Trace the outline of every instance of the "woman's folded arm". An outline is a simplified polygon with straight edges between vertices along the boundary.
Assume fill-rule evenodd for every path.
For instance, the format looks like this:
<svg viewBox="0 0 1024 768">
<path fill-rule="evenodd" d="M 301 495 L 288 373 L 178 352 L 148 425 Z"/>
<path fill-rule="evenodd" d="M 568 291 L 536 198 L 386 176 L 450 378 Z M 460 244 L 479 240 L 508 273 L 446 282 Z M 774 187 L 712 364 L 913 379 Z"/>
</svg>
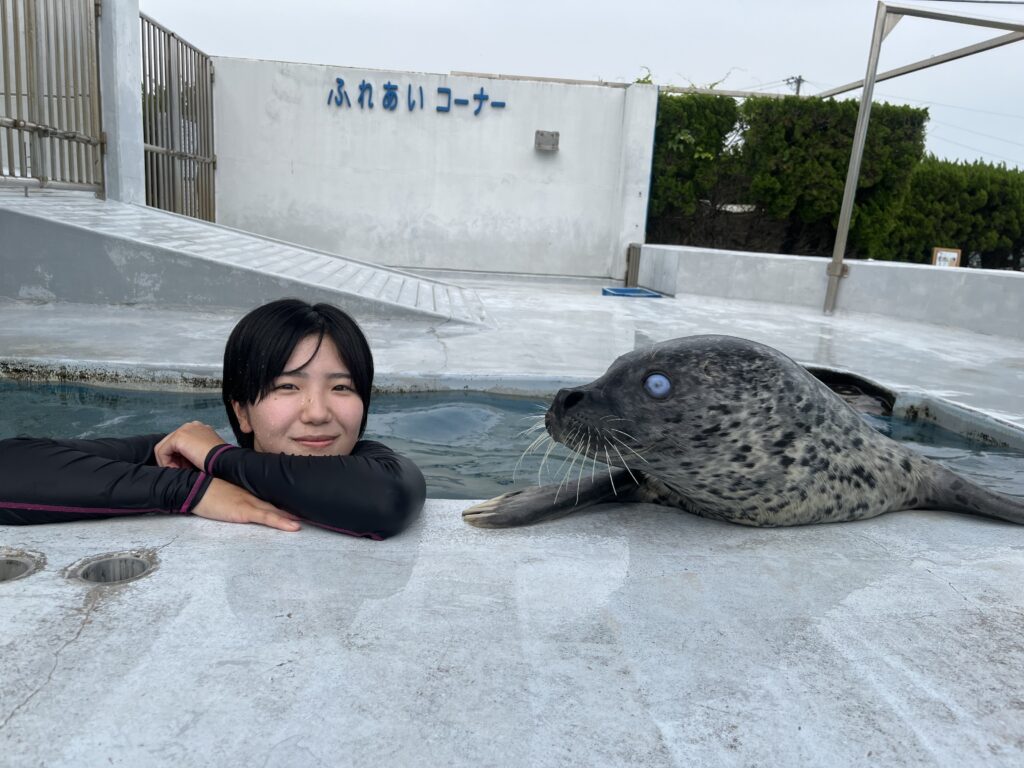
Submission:
<svg viewBox="0 0 1024 768">
<path fill-rule="evenodd" d="M 187 513 L 200 501 L 211 479 L 207 473 L 195 470 L 160 468 L 153 463 L 153 448 L 164 435 L 142 435 L 126 438 L 109 438 L 90 440 L 55 440 L 23 437 L 0 440 L 0 524 L 26 524 L 49 523 L 153 512 Z"/>
<path fill-rule="evenodd" d="M 359 441 L 349 456 L 299 456 L 263 453 L 224 444 L 211 449 L 205 460 L 205 469 L 209 474 L 237 485 L 279 508 L 299 516 L 319 526 L 349 534 L 377 539 L 386 538 L 403 530 L 420 510 L 425 498 L 425 483 L 421 472 L 412 461 L 373 441 Z"/>
</svg>

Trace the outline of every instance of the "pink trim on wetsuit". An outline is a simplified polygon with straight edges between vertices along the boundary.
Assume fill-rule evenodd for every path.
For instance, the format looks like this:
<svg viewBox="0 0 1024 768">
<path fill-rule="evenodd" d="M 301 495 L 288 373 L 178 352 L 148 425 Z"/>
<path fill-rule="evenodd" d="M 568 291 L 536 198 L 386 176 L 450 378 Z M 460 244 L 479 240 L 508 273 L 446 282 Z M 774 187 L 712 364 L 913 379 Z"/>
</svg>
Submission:
<svg viewBox="0 0 1024 768">
<path fill-rule="evenodd" d="M 180 511 L 181 514 L 188 514 L 191 503 L 199 488 L 208 475 L 204 472 L 200 472 L 199 477 L 193 486 L 189 494 Z"/>
<path fill-rule="evenodd" d="M 217 449 L 209 459 L 205 468 L 206 473 L 212 474 L 214 463 L 219 456 L 224 452 L 236 446 L 230 444 L 225 444 Z"/>
<path fill-rule="evenodd" d="M 39 511 L 73 513 L 94 514 L 139 514 L 153 512 L 166 512 L 166 510 L 157 508 L 145 509 L 130 509 L 92 508 L 37 504 L 29 503 L 0 502 L 0 509 L 15 509 L 31 511 Z"/>
<path fill-rule="evenodd" d="M 355 537 L 366 538 L 376 541 L 382 541 L 383 537 L 376 533 L 370 532 L 356 532 L 349 530 L 331 526 L 313 521 L 305 518 L 300 518 L 303 523 L 309 523 L 315 526 L 336 532 L 338 532 Z"/>
</svg>

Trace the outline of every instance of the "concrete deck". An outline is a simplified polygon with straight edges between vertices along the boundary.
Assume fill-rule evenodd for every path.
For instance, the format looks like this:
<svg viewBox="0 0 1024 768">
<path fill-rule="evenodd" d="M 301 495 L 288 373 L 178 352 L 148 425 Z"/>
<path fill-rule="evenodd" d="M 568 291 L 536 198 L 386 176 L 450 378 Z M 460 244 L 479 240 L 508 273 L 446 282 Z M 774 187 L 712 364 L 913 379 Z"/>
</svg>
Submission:
<svg viewBox="0 0 1024 768">
<path fill-rule="evenodd" d="M 1016 766 L 1024 762 L 1024 593 L 1024 532 L 1018 527 L 945 513 L 900 513 L 861 523 L 778 530 L 751 530 L 654 507 L 608 506 L 529 529 L 484 532 L 463 525 L 458 512 L 468 503 L 431 500 L 416 528 L 389 542 L 374 543 L 307 529 L 295 535 L 187 518 L 152 518 L 0 530 L 0 546 L 45 554 L 46 570 L 0 586 L 0 762 L 16 765 L 399 765 L 604 766 L 785 765 Z M 450 276 L 477 290 L 490 324 L 367 321 L 382 383 L 389 387 L 454 387 L 541 392 L 598 375 L 618 355 L 640 344 L 695 333 L 729 333 L 767 342 L 804 362 L 851 370 L 893 387 L 924 390 L 1024 427 L 1024 342 L 869 316 L 826 316 L 790 307 L 711 299 L 624 299 L 601 297 L 594 283 Z M 185 387 L 217 378 L 223 342 L 239 313 L 0 302 L 0 367 L 8 373 L 69 376 Z M 161 562 L 156 573 L 121 586 L 91 587 L 64 579 L 62 569 L 87 556 L 132 549 L 151 550 Z"/>
<path fill-rule="evenodd" d="M 286 766 L 910 766 L 1020 766 L 1024 757 L 1023 547 L 1018 528 L 949 514 L 910 511 L 860 523 L 773 530 L 748 529 L 654 507 L 607 506 L 541 526 L 507 531 L 479 531 L 461 523 L 458 502 L 431 501 L 421 521 L 404 535 L 380 545 L 311 529 L 291 534 L 177 516 L 3 530 L 4 543 L 46 555 L 46 570 L 0 586 L 0 644 L 4 674 L 0 694 L 0 751 L 5 765 Z M 148 549 L 160 560 L 155 573 L 120 586 L 92 586 L 64 578 L 62 570 L 88 555 Z"/>
</svg>

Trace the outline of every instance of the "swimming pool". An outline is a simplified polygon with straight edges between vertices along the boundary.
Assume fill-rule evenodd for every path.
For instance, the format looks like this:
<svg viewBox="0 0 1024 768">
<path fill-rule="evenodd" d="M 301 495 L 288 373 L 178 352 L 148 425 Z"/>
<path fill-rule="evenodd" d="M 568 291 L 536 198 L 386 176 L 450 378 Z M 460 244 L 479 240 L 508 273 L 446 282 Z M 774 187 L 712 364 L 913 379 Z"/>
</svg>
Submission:
<svg viewBox="0 0 1024 768">
<path fill-rule="evenodd" d="M 521 435 L 547 407 L 547 400 L 501 396 L 472 392 L 447 392 L 373 396 L 366 437 L 379 440 L 413 459 L 424 473 L 431 498 L 479 499 L 492 497 L 511 489 L 537 483 L 543 450 L 524 456 L 512 482 L 514 468 L 533 437 Z M 226 439 L 233 439 L 218 392 L 179 393 L 114 389 L 68 384 L 45 384 L 0 380 L 0 438 L 28 435 L 81 438 L 167 432 L 192 419 L 209 423 Z M 1024 476 L 1019 472 L 1024 453 L 972 443 L 951 432 L 930 424 L 904 422 L 876 413 L 864 413 L 864 418 L 876 429 L 992 489 L 1024 496 Z M 567 450 L 557 445 L 544 463 L 543 482 L 559 480 Z"/>
</svg>

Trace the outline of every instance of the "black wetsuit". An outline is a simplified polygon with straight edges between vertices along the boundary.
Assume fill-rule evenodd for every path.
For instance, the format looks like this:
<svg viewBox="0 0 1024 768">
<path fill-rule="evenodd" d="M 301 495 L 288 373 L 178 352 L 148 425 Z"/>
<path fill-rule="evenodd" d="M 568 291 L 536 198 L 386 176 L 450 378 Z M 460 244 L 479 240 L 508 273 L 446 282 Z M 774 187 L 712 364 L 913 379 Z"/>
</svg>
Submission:
<svg viewBox="0 0 1024 768">
<path fill-rule="evenodd" d="M 201 471 L 157 467 L 153 449 L 164 436 L 157 434 L 118 439 L 66 440 L 19 438 L 0 440 L 0 524 L 39 524 L 156 512 L 187 514 L 199 503 L 213 478 L 220 478 L 246 490 L 260 498 L 315 525 L 351 535 L 380 539 L 399 533 L 419 511 L 425 498 L 425 482 L 418 468 L 410 460 L 373 441 L 359 441 L 349 456 L 313 457 L 263 453 L 226 444 L 211 449 Z"/>
</svg>

